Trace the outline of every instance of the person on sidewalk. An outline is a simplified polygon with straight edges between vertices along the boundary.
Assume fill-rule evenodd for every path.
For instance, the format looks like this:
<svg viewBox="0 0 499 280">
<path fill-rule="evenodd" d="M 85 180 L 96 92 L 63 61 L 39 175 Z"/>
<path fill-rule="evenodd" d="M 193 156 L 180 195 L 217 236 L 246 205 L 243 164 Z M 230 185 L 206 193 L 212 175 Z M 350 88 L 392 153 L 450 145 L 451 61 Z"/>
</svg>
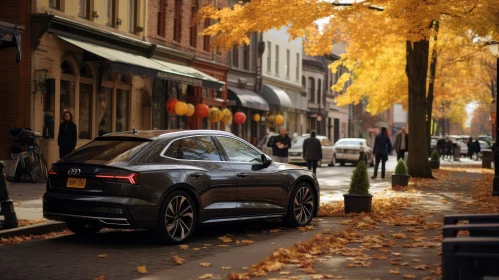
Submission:
<svg viewBox="0 0 499 280">
<path fill-rule="evenodd" d="M 288 151 L 290 147 L 291 149 L 291 139 L 288 135 L 285 127 L 282 127 L 278 136 L 274 137 L 272 144 L 272 152 L 274 160 L 274 161 L 284 163 L 288 163 Z"/>
<path fill-rule="evenodd" d="M 473 142 L 473 151 L 476 156 L 475 160 L 478 161 L 480 158 L 481 149 L 480 144 L 478 138 L 477 139 L 476 137 L 475 142 Z"/>
<path fill-rule="evenodd" d="M 309 138 L 305 139 L 303 145 L 303 157 L 307 163 L 307 166 L 309 170 L 313 171 L 314 174 L 316 174 L 317 165 L 318 161 L 322 161 L 322 149 L 320 140 L 316 138 L 316 131 L 312 130 Z"/>
<path fill-rule="evenodd" d="M 446 150 L 446 157 L 450 160 L 454 159 L 453 158 L 453 152 L 454 148 L 452 140 L 447 137 Z"/>
<path fill-rule="evenodd" d="M 445 158 L 445 155 L 446 141 L 443 136 L 437 141 L 437 149 L 439 154 L 442 159 Z"/>
<path fill-rule="evenodd" d="M 76 125 L 73 121 L 73 115 L 68 111 L 63 113 L 64 121 L 60 124 L 58 138 L 59 154 L 61 159 L 65 157 L 74 150 L 77 142 L 77 129 Z"/>
<path fill-rule="evenodd" d="M 408 138 L 407 130 L 404 126 L 404 128 L 402 128 L 400 132 L 397 134 L 395 144 L 395 149 L 397 153 L 397 162 L 399 159 L 403 159 L 405 158 L 405 154 L 408 150 L 408 143 L 409 139 Z"/>
<path fill-rule="evenodd" d="M 392 150 L 392 145 L 390 139 L 387 134 L 386 127 L 381 127 L 381 133 L 376 136 L 373 151 L 376 161 L 374 168 L 374 173 L 372 179 L 376 179 L 379 165 L 380 161 L 382 163 L 381 170 L 381 178 L 385 178 L 385 164 L 388 159 L 388 155 Z"/>
<path fill-rule="evenodd" d="M 471 137 L 470 136 L 467 143 L 468 151 L 468 155 L 471 160 L 473 156 L 473 138 Z"/>
</svg>

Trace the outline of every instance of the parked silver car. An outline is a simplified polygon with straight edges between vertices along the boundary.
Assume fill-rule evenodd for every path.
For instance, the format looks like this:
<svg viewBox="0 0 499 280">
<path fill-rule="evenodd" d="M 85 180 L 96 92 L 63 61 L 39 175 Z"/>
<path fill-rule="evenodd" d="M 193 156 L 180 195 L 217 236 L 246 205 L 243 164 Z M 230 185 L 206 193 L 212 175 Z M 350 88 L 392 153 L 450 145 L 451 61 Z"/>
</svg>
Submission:
<svg viewBox="0 0 499 280">
<path fill-rule="evenodd" d="M 356 164 L 360 161 L 361 153 L 364 155 L 364 158 L 369 166 L 373 166 L 374 164 L 373 150 L 364 138 L 344 138 L 337 141 L 334 146 L 335 154 L 336 158 L 336 162 L 338 162 L 343 166 L 347 163 L 351 163 Z"/>
<path fill-rule="evenodd" d="M 289 154 L 289 163 L 299 164 L 303 164 L 307 162 L 303 158 L 303 146 L 304 140 L 310 137 L 309 135 L 305 135 L 301 136 L 294 137 L 291 143 L 291 148 L 288 150 Z M 321 162 L 317 165 L 319 166 L 322 164 L 327 164 L 330 166 L 334 166 L 336 162 L 334 155 L 334 147 L 330 140 L 325 136 L 316 135 L 316 137 L 320 140 L 322 148 L 322 153 L 323 157 Z"/>
</svg>

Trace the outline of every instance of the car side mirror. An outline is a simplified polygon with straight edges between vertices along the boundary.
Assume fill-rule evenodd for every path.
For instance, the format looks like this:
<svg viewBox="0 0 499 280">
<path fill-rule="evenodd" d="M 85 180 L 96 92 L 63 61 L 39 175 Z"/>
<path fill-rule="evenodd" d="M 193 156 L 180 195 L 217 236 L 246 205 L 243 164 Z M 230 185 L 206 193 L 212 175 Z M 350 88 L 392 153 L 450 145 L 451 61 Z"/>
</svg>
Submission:
<svg viewBox="0 0 499 280">
<path fill-rule="evenodd" d="M 268 156 L 264 154 L 261 155 L 262 162 L 264 167 L 267 167 L 272 163 L 272 159 Z"/>
</svg>

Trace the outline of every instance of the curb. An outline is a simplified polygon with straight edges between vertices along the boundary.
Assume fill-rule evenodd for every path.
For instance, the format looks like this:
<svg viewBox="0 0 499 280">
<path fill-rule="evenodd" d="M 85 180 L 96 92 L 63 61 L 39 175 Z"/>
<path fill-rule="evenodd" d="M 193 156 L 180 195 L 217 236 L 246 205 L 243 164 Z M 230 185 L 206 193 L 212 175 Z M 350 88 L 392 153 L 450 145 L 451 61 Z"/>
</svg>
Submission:
<svg viewBox="0 0 499 280">
<path fill-rule="evenodd" d="M 18 236 L 33 235 L 40 235 L 45 234 L 50 232 L 59 231 L 63 230 L 67 228 L 65 222 L 60 222 L 50 221 L 52 222 L 47 222 L 39 224 L 34 225 L 15 228 L 10 229 L 0 230 L 0 238 L 5 238 Z"/>
</svg>

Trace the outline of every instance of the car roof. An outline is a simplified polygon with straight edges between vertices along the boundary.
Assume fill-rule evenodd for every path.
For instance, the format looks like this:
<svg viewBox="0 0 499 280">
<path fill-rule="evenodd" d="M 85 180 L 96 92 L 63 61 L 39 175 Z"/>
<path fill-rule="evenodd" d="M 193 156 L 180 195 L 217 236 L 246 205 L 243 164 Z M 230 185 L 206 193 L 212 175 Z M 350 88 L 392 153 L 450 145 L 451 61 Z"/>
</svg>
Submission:
<svg viewBox="0 0 499 280">
<path fill-rule="evenodd" d="M 148 140 L 164 139 L 173 138 L 181 136 L 200 135 L 208 135 L 206 136 L 215 135 L 219 135 L 234 136 L 234 134 L 228 132 L 217 130 L 145 130 L 143 131 L 130 131 L 114 133 L 106 134 L 102 136 L 96 138 L 96 140 L 109 140 L 115 138 L 132 138 Z"/>
</svg>

